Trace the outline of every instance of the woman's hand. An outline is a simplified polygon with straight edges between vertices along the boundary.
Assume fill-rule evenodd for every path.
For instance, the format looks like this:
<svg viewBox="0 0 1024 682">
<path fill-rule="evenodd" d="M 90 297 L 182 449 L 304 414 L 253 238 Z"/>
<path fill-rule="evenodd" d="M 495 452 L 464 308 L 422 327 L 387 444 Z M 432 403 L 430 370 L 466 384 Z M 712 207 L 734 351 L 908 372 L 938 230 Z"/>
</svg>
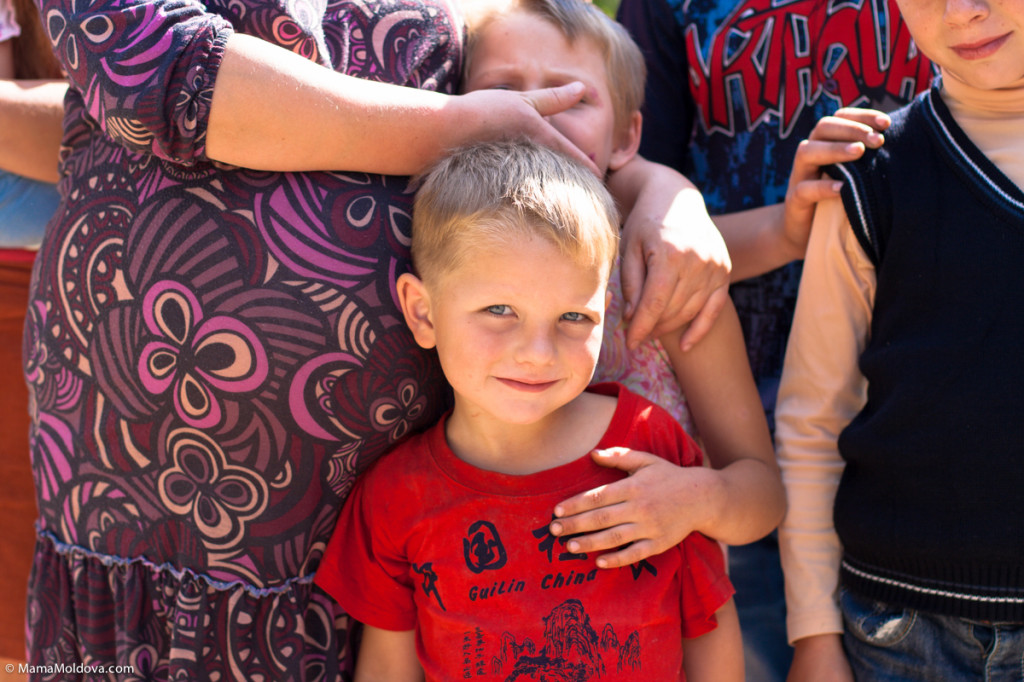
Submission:
<svg viewBox="0 0 1024 682">
<path fill-rule="evenodd" d="M 596 172 L 595 165 L 544 118 L 573 106 L 585 93 L 581 83 L 571 83 L 555 88 L 523 92 L 488 90 L 454 96 L 356 78 L 337 73 L 277 46 L 251 36 L 235 33 L 229 38 L 215 84 L 206 139 L 206 154 L 212 159 L 238 166 L 279 172 L 290 171 L 342 170 L 399 175 L 419 174 L 454 148 L 473 142 L 527 136 L 576 158 Z"/>
<path fill-rule="evenodd" d="M 593 161 L 547 121 L 545 117 L 559 113 L 574 106 L 585 94 L 585 86 L 579 81 L 561 86 L 539 90 L 519 91 L 492 89 L 476 90 L 456 97 L 457 106 L 466 110 L 456 118 L 470 125 L 454 126 L 453 132 L 467 138 L 450 146 L 479 141 L 500 138 L 526 137 L 577 160 L 586 166 L 596 175 L 601 175 Z"/>
<path fill-rule="evenodd" d="M 672 169 L 637 157 L 608 177 L 609 187 L 622 207 L 626 217 L 622 237 L 622 286 L 626 301 L 625 316 L 630 322 L 627 332 L 627 343 L 632 349 L 649 337 L 659 337 L 672 330 L 690 325 L 680 341 L 682 350 L 688 350 L 707 333 L 728 298 L 728 286 L 731 261 L 724 241 L 708 215 L 701 194 L 690 181 Z"/>
<path fill-rule="evenodd" d="M 679 467 L 655 455 L 623 448 L 612 448 L 592 453 L 594 459 L 599 465 L 617 468 L 630 474 L 626 478 L 577 495 L 557 505 L 555 509 L 556 520 L 550 525 L 551 534 L 560 537 L 587 534 L 568 540 L 567 549 L 575 554 L 613 550 L 596 558 L 599 568 L 613 568 L 627 565 L 660 553 L 679 543 L 692 532 L 713 525 L 713 516 L 723 495 L 719 472 L 703 467 Z"/>
<path fill-rule="evenodd" d="M 838 197 L 842 182 L 822 176 L 822 167 L 832 164 L 852 161 L 861 157 L 866 148 L 878 148 L 885 142 L 882 133 L 892 123 L 887 115 L 875 110 L 851 108 L 842 108 L 832 116 L 823 117 L 816 125 L 809 137 L 798 146 L 790 176 L 780 237 L 795 259 L 803 258 L 809 237 L 815 206 L 820 200 Z"/>
</svg>

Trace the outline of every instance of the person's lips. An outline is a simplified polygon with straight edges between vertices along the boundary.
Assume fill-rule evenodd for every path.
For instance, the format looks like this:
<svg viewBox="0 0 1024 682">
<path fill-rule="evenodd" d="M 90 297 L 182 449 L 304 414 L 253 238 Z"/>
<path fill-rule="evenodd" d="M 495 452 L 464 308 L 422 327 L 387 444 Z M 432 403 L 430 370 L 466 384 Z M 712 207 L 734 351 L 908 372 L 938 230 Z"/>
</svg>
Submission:
<svg viewBox="0 0 1024 682">
<path fill-rule="evenodd" d="M 515 390 L 530 393 L 539 393 L 545 391 L 556 383 L 555 381 L 543 381 L 528 379 L 499 378 L 498 380 L 503 384 Z"/>
<path fill-rule="evenodd" d="M 977 60 L 986 58 L 996 53 L 1006 42 L 1012 34 L 1008 33 L 1003 35 L 991 38 L 985 38 L 980 40 L 958 44 L 950 48 L 961 58 L 967 60 Z"/>
</svg>

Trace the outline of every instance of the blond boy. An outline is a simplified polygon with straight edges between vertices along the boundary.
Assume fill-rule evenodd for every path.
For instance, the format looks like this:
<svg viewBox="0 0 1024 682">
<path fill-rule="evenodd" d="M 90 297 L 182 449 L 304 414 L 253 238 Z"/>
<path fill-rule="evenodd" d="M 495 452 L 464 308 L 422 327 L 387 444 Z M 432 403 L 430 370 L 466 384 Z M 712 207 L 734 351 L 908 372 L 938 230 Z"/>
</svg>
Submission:
<svg viewBox="0 0 1024 682">
<path fill-rule="evenodd" d="M 417 274 L 399 277 L 398 292 L 407 323 L 421 346 L 436 348 L 455 397 L 454 409 L 438 426 L 387 454 L 361 481 L 349 500 L 316 580 L 366 627 L 356 680 L 485 679 L 671 680 L 705 680 L 741 679 L 739 631 L 720 549 L 715 543 L 695 533 L 670 550 L 629 567 L 599 571 L 593 554 L 574 552 L 548 531 L 552 508 L 567 495 L 619 479 L 621 472 L 598 466 L 589 455 L 592 449 L 623 446 L 657 453 L 677 466 L 698 466 L 701 453 L 669 415 L 615 384 L 588 388 L 600 347 L 608 276 L 616 253 L 618 214 L 602 183 L 584 168 L 531 143 L 499 143 L 459 151 L 431 172 L 418 192 L 414 216 L 413 256 Z"/>
</svg>

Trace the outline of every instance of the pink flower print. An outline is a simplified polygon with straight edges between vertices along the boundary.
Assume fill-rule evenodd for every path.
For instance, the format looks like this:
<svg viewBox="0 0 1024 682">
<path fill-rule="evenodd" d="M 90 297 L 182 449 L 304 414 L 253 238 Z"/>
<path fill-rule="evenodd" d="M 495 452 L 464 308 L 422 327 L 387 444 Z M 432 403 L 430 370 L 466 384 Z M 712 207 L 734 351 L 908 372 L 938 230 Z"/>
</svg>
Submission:
<svg viewBox="0 0 1024 682">
<path fill-rule="evenodd" d="M 393 394 L 381 397 L 371 403 L 369 412 L 372 418 L 372 425 L 379 432 L 386 433 L 392 442 L 402 439 L 426 412 L 427 400 L 416 381 L 409 379 L 404 379 L 393 389 Z"/>
<path fill-rule="evenodd" d="M 171 454 L 171 466 L 160 474 L 158 485 L 161 497 L 170 512 L 181 517 L 190 518 L 206 547 L 212 550 L 226 550 L 237 544 L 244 534 L 247 522 L 263 513 L 268 503 L 268 484 L 255 472 L 243 466 L 230 463 L 221 448 L 203 433 L 183 428 L 171 432 L 168 437 L 168 450 Z"/>
<path fill-rule="evenodd" d="M 176 411 L 186 423 L 197 428 L 210 428 L 221 422 L 222 408 L 216 393 L 244 393 L 256 390 L 268 376 L 268 360 L 266 352 L 258 337 L 248 325 L 238 319 L 221 315 L 206 317 L 197 297 L 180 283 L 165 280 L 152 285 L 143 296 L 143 311 L 147 329 L 156 338 L 145 345 L 138 361 L 138 370 L 145 389 L 153 395 L 160 395 L 171 389 Z"/>
</svg>

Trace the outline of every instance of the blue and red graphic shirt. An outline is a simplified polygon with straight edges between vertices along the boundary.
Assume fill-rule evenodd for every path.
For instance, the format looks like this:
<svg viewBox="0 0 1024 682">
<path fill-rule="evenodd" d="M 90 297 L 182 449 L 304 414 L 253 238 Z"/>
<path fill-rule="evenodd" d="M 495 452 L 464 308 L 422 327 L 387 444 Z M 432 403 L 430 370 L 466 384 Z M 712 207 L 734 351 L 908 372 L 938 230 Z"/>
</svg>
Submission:
<svg viewBox="0 0 1024 682">
<path fill-rule="evenodd" d="M 622 0 L 619 18 L 643 49 L 649 70 L 641 152 L 647 158 L 673 167 L 687 175 L 701 190 L 712 216 L 783 202 L 797 145 L 810 134 L 818 120 L 844 106 L 869 107 L 889 111 L 903 105 L 929 86 L 933 73 L 931 63 L 918 52 L 893 0 Z M 751 365 L 771 425 L 779 379 L 802 267 L 796 262 L 760 277 L 734 284 L 731 291 L 745 333 Z"/>
</svg>

